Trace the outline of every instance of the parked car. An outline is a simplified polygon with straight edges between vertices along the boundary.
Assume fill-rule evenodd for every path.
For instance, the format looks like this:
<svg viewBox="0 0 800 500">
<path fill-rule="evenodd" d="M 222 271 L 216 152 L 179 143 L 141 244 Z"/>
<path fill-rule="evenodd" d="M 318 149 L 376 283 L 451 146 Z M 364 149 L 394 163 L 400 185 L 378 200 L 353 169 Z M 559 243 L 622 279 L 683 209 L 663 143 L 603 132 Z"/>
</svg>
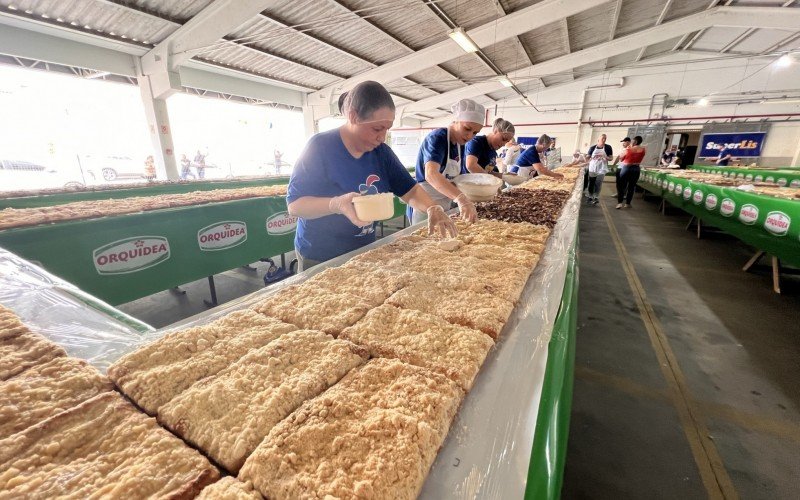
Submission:
<svg viewBox="0 0 800 500">
<path fill-rule="evenodd" d="M 11 191 L 68 188 L 84 186 L 84 180 L 75 174 L 62 172 L 57 169 L 40 163 L 23 160 L 0 159 L 0 191 Z"/>
<path fill-rule="evenodd" d="M 104 156 L 100 155 L 83 155 L 81 159 L 82 166 L 90 175 L 100 181 L 104 181 L 111 182 L 120 179 L 140 179 L 145 177 L 144 163 L 145 157 L 138 159 L 134 159 L 129 156 L 113 155 Z"/>
</svg>

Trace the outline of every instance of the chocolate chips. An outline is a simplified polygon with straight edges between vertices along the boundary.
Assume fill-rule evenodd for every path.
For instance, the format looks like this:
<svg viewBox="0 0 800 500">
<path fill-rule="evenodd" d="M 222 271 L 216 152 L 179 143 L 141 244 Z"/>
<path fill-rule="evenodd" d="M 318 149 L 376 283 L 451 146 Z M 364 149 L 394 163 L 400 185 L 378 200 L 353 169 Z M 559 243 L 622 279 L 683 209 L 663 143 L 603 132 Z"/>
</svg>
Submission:
<svg viewBox="0 0 800 500">
<path fill-rule="evenodd" d="M 563 207 L 570 194 L 569 192 L 544 190 L 512 189 L 499 195 L 491 201 L 477 204 L 477 210 L 478 218 L 498 220 L 517 223 L 524 222 L 539 225 L 544 225 L 550 228 L 554 227 Z"/>
</svg>

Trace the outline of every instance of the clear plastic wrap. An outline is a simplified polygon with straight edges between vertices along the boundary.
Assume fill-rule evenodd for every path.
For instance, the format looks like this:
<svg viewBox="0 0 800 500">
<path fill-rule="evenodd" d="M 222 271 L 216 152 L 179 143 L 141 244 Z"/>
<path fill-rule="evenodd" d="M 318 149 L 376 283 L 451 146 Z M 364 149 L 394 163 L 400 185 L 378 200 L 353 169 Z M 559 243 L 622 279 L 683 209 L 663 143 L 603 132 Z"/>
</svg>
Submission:
<svg viewBox="0 0 800 500">
<path fill-rule="evenodd" d="M 561 300 L 567 269 L 567 257 L 576 235 L 582 182 L 579 178 L 546 245 L 545 252 L 526 285 L 520 300 L 462 405 L 445 442 L 430 472 L 420 497 L 424 499 L 457 498 L 520 498 L 524 496 L 551 335 Z M 328 268 L 341 265 L 354 256 L 406 236 L 420 228 L 422 224 L 412 226 L 363 248 L 337 258 L 257 292 L 232 301 L 159 330 L 154 330 L 130 318 L 7 252 L 0 254 L 0 279 L 4 280 L 0 301 L 13 309 L 29 324 L 66 348 L 71 355 L 86 359 L 103 369 L 124 354 L 173 330 L 206 323 L 229 313 L 258 303 L 288 286 L 299 283 Z"/>
<path fill-rule="evenodd" d="M 518 304 L 483 366 L 472 389 L 465 399 L 432 468 L 419 498 L 424 499 L 459 498 L 522 498 L 525 492 L 532 447 L 548 355 L 548 346 L 562 297 L 568 264 L 568 255 L 576 237 L 582 182 L 579 178 L 547 243 L 542 258 L 528 281 Z M 167 331 L 207 323 L 230 312 L 256 304 L 287 286 L 301 282 L 328 268 L 341 265 L 354 256 L 403 237 L 420 228 L 420 224 L 405 229 L 365 247 L 327 262 L 270 287 L 147 335 L 154 340 Z"/>
<path fill-rule="evenodd" d="M 65 348 L 69 355 L 86 360 L 103 372 L 111 362 L 132 348 L 148 332 L 155 331 L 152 327 L 125 314 L 44 270 L 12 253 L 0 248 L 0 303 L 13 311 L 34 331 L 41 334 Z"/>
</svg>

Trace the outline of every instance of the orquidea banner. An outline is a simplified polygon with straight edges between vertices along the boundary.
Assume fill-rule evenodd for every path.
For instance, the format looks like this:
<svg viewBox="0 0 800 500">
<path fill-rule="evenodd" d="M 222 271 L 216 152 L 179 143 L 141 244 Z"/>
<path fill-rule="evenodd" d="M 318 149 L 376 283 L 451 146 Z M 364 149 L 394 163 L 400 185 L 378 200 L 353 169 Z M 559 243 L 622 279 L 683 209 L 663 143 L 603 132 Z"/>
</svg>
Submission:
<svg viewBox="0 0 800 500">
<path fill-rule="evenodd" d="M 641 176 L 639 184 L 648 191 L 661 196 L 671 204 L 699 218 L 705 223 L 723 230 L 752 246 L 777 257 L 791 266 L 800 267 L 800 200 L 791 200 L 756 194 L 729 187 L 714 186 L 651 171 L 645 170 Z"/>
<path fill-rule="evenodd" d="M 800 187 L 800 171 L 784 170 L 780 169 L 776 170 L 752 169 L 735 167 L 722 167 L 694 165 L 687 168 L 707 173 L 716 173 L 721 175 L 726 178 L 732 178 L 750 182 L 773 182 L 780 186 Z"/>
</svg>

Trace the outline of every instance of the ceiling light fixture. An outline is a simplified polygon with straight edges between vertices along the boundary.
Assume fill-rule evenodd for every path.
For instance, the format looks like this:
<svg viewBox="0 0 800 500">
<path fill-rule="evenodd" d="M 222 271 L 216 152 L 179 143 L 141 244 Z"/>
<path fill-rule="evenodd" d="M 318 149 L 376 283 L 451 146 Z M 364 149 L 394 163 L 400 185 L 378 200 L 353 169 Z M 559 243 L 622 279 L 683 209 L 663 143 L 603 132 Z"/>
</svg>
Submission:
<svg viewBox="0 0 800 500">
<path fill-rule="evenodd" d="M 505 87 L 512 87 L 513 85 L 512 81 L 506 76 L 502 76 L 499 78 L 499 82 Z"/>
<path fill-rule="evenodd" d="M 463 28 L 459 27 L 449 32 L 449 37 L 455 41 L 465 52 L 470 53 L 476 53 L 479 49 L 478 47 L 465 31 Z"/>
<path fill-rule="evenodd" d="M 761 101 L 760 100 L 760 104 L 800 104 L 800 99 L 766 99 Z"/>
<path fill-rule="evenodd" d="M 709 103 L 709 101 L 705 96 L 697 101 L 697 104 L 700 106 L 707 106 Z"/>
<path fill-rule="evenodd" d="M 781 57 L 776 60 L 776 65 L 779 67 L 787 67 L 791 65 L 793 61 L 792 57 L 787 53 L 788 54 L 783 54 Z"/>
<path fill-rule="evenodd" d="M 101 78 L 109 75 L 111 74 L 107 71 L 99 71 L 86 76 L 84 77 L 87 79 L 92 79 Z"/>
<path fill-rule="evenodd" d="M 527 97 L 523 97 L 521 100 L 521 102 L 525 105 L 529 106 L 533 106 L 531 102 Z"/>
</svg>

